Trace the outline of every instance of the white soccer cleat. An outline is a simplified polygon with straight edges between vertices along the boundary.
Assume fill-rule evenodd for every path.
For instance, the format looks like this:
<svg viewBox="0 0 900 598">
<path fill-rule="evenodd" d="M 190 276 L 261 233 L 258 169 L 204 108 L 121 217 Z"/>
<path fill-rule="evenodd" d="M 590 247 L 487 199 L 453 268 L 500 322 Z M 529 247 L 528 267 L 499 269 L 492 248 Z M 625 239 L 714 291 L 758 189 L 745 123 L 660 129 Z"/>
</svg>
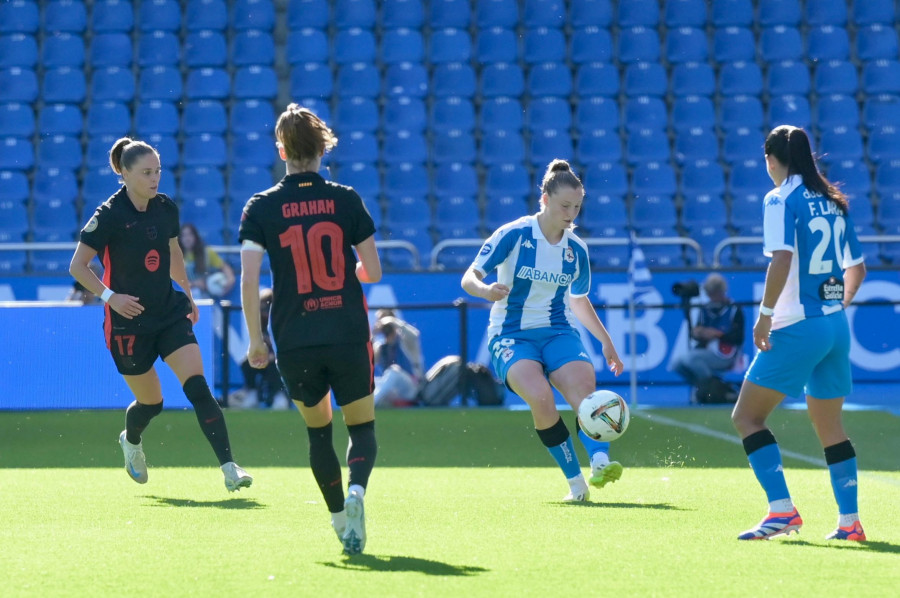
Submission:
<svg viewBox="0 0 900 598">
<path fill-rule="evenodd" d="M 344 511 L 346 515 L 346 526 L 342 538 L 343 548 L 344 553 L 350 555 L 359 554 L 363 552 L 366 542 L 365 519 L 363 497 L 355 491 L 350 491 L 344 505 Z"/>
<path fill-rule="evenodd" d="M 590 493 L 587 484 L 582 485 L 571 488 L 569 493 L 563 498 L 563 502 L 588 502 L 590 498 Z"/>
<path fill-rule="evenodd" d="M 148 482 L 148 476 L 146 462 L 141 443 L 134 445 L 128 442 L 126 438 L 126 431 L 123 430 L 120 435 L 119 442 L 124 454 L 125 466 L 126 471 L 131 479 L 138 483 L 143 484 Z"/>
<path fill-rule="evenodd" d="M 346 511 L 341 511 L 340 513 L 331 513 L 331 524 L 340 542 L 343 544 L 343 536 L 345 532 L 347 520 L 346 517 Z"/>
<path fill-rule="evenodd" d="M 229 492 L 233 492 L 251 486 L 253 479 L 250 475 L 234 462 L 228 462 L 221 466 L 224 476 L 224 482 L 226 487 Z"/>
</svg>

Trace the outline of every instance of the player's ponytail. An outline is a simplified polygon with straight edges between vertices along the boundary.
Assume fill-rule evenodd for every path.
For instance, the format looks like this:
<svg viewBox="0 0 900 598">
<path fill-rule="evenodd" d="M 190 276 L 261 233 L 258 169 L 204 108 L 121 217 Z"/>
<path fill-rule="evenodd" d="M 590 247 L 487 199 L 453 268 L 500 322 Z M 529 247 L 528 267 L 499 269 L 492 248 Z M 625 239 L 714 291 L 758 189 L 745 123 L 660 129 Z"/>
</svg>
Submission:
<svg viewBox="0 0 900 598">
<path fill-rule="evenodd" d="M 275 129 L 276 138 L 283 149 L 288 160 L 301 163 L 316 159 L 332 149 L 337 145 L 338 140 L 334 133 L 318 116 L 308 109 L 292 102 L 278 118 Z"/>
<path fill-rule="evenodd" d="M 147 143 L 127 137 L 122 137 L 115 141 L 109 153 L 109 161 L 111 168 L 116 174 L 121 175 L 124 170 L 130 169 L 133 163 L 142 156 L 148 153 L 157 153 L 155 149 Z"/>
<path fill-rule="evenodd" d="M 787 166 L 789 175 L 797 174 L 801 176 L 804 185 L 812 191 L 819 193 L 835 202 L 844 212 L 849 210 L 847 198 L 838 188 L 819 172 L 814 159 L 808 136 L 803 129 L 787 125 L 781 125 L 770 132 L 765 141 L 765 153 L 773 156 L 782 164 Z"/>
<path fill-rule="evenodd" d="M 548 166 L 542 181 L 541 188 L 542 194 L 553 195 L 560 187 L 567 187 L 575 189 L 582 189 L 583 185 L 580 179 L 575 175 L 567 161 L 559 159 L 554 159 Z"/>
</svg>

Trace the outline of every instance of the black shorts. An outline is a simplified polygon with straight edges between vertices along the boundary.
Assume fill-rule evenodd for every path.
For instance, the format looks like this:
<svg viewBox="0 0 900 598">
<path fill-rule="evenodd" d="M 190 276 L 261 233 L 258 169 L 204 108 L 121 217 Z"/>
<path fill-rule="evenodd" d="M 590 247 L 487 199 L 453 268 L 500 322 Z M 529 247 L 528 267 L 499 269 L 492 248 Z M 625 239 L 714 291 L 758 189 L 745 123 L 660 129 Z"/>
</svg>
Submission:
<svg viewBox="0 0 900 598">
<path fill-rule="evenodd" d="M 118 371 L 123 375 L 134 376 L 144 374 L 150 370 L 158 357 L 165 358 L 181 347 L 191 344 L 197 344 L 191 321 L 185 317 L 179 319 L 167 327 L 157 332 L 148 334 L 117 334 L 114 330 L 108 340 L 108 347 L 112 355 Z"/>
<path fill-rule="evenodd" d="M 360 343 L 303 347 L 277 353 L 276 363 L 289 396 L 309 407 L 317 405 L 331 388 L 338 406 L 344 406 L 372 394 L 374 390 L 374 356 L 371 342 Z"/>
</svg>

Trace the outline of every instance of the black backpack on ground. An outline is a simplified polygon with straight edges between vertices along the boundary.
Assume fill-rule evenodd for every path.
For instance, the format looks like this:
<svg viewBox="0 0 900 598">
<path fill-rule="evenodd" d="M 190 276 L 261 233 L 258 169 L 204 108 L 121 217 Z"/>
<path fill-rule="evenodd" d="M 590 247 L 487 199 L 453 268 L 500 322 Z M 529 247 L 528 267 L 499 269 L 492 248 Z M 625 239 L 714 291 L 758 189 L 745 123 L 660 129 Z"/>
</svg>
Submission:
<svg viewBox="0 0 900 598">
<path fill-rule="evenodd" d="M 451 355 L 443 358 L 434 364 L 425 375 L 425 381 L 419 395 L 420 401 L 424 406 L 448 406 L 457 396 L 462 397 L 463 402 L 471 399 L 481 406 L 491 406 L 502 405 L 505 397 L 505 388 L 491 373 L 488 367 L 475 363 L 468 363 L 464 368 L 460 356 Z"/>
<path fill-rule="evenodd" d="M 700 404 L 727 404 L 736 402 L 739 392 L 735 385 L 729 383 L 718 377 L 714 376 L 703 381 L 698 385 L 696 393 L 696 401 Z"/>
</svg>

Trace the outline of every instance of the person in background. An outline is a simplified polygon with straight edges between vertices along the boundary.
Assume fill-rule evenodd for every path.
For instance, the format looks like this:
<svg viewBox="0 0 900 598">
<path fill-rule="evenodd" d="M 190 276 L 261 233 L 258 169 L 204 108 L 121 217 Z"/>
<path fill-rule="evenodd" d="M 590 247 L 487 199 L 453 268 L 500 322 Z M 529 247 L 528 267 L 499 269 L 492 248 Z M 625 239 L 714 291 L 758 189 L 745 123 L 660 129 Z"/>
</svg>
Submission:
<svg viewBox="0 0 900 598">
<path fill-rule="evenodd" d="M 173 370 L 194 410 L 199 424 L 219 461 L 227 490 L 234 491 L 251 486 L 253 478 L 234 462 L 224 416 L 204 377 L 202 356 L 192 328 L 200 316 L 188 283 L 181 250 L 177 241 L 179 230 L 179 213 L 176 203 L 158 191 L 161 168 L 158 152 L 146 143 L 125 137 L 117 140 L 110 150 L 110 165 L 124 182 L 123 187 L 99 207 L 82 230 L 69 270 L 77 281 L 106 304 L 104 328 L 106 344 L 116 365 L 135 397 L 126 411 L 126 426 L 119 436 L 127 473 L 132 480 L 142 484 L 149 480 L 141 435 L 153 418 L 162 412 L 164 403 L 154 362 L 160 357 Z M 104 266 L 103 281 L 99 279 L 89 265 L 98 254 Z M 184 290 L 178 292 L 172 285 L 173 280 Z"/>
<path fill-rule="evenodd" d="M 758 318 L 753 329 L 753 339 L 758 351 L 746 375 L 731 417 L 757 479 L 765 492 L 769 503 L 768 513 L 757 526 L 738 535 L 739 540 L 765 539 L 798 531 L 803 522 L 787 488 L 779 446 L 765 420 L 786 396 L 805 394 L 809 417 L 823 448 L 839 513 L 837 529 L 825 538 L 831 540 L 865 541 L 866 537 L 859 518 L 857 500 L 857 463 L 855 451 L 841 423 L 844 398 L 852 389 L 849 324 L 845 312 L 862 283 L 866 270 L 845 194 L 818 172 L 807 134 L 800 128 L 783 125 L 771 130 L 764 143 L 767 171 L 776 187 L 764 197 L 764 253 L 771 257 Z"/>
<path fill-rule="evenodd" d="M 269 348 L 269 359 L 267 364 L 261 369 L 253 367 L 245 356 L 240 367 L 244 379 L 244 383 L 242 388 L 228 396 L 228 407 L 246 409 L 262 405 L 277 410 L 287 410 L 290 406 L 275 361 L 275 356 L 268 330 L 270 310 L 273 295 L 271 289 L 264 288 L 260 290 L 260 320 L 265 343 Z"/>
<path fill-rule="evenodd" d="M 424 363 L 419 330 L 415 327 L 396 316 L 392 309 L 381 309 L 376 312 L 376 321 L 373 330 L 375 337 L 374 345 L 376 376 L 374 398 L 376 406 L 407 406 L 415 403 L 424 375 Z"/>
<path fill-rule="evenodd" d="M 587 246 L 574 232 L 574 222 L 580 211 L 585 193 L 583 185 L 565 160 L 554 160 L 548 165 L 542 181 L 539 213 L 503 225 L 487 239 L 475 260 L 463 276 L 461 284 L 467 293 L 493 302 L 488 330 L 488 344 L 496 376 L 529 405 L 537 434 L 566 477 L 570 490 L 564 501 L 589 501 L 589 490 L 574 450 L 572 438 L 557 409 L 553 392 L 554 386 L 576 413 L 581 402 L 596 390 L 596 373 L 575 326 L 579 321 L 602 345 L 602 352 L 607 366 L 617 377 L 624 368 L 611 339 L 590 301 L 591 279 Z M 578 426 L 578 435 L 590 457 L 592 476 L 589 483 L 600 488 L 621 478 L 623 465 L 609 459 L 609 443 L 592 440 Z M 498 270 L 496 283 L 487 284 L 483 280 L 494 269 Z"/>
<path fill-rule="evenodd" d="M 234 272 L 230 265 L 215 251 L 207 246 L 194 224 L 185 222 L 181 227 L 178 238 L 178 243 L 184 255 L 185 266 L 191 286 L 206 296 L 226 296 L 234 286 L 235 280 Z M 216 293 L 207 288 L 207 277 L 216 272 L 221 272 L 224 276 L 224 282 L 221 292 Z"/>
<path fill-rule="evenodd" d="M 65 300 L 69 302 L 78 302 L 85 306 L 92 305 L 102 305 L 103 303 L 100 298 L 85 287 L 75 279 L 72 288 Z M 98 279 L 102 276 L 102 271 L 97 265 L 97 261 L 92 261 L 88 264 L 90 269 Z"/>
</svg>

